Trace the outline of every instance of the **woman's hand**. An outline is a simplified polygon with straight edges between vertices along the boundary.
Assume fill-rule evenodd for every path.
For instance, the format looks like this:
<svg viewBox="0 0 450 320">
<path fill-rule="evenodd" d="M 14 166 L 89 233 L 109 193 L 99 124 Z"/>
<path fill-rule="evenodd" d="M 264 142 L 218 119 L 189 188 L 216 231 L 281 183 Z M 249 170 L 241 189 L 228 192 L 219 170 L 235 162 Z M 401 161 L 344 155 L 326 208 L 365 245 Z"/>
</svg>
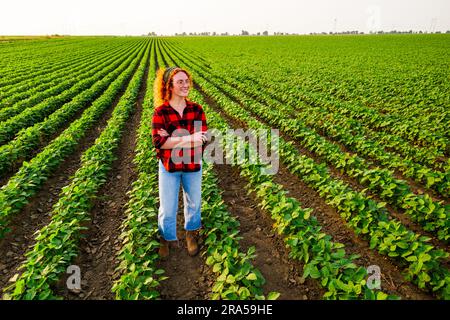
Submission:
<svg viewBox="0 0 450 320">
<path fill-rule="evenodd" d="M 169 136 L 168 132 L 164 129 L 159 129 L 158 132 L 159 135 L 163 137 Z"/>
<path fill-rule="evenodd" d="M 193 140 L 193 142 L 200 142 L 204 143 L 208 141 L 208 139 L 207 132 L 203 131 L 199 131 L 201 132 L 196 132 L 193 134 L 191 136 Z"/>
</svg>

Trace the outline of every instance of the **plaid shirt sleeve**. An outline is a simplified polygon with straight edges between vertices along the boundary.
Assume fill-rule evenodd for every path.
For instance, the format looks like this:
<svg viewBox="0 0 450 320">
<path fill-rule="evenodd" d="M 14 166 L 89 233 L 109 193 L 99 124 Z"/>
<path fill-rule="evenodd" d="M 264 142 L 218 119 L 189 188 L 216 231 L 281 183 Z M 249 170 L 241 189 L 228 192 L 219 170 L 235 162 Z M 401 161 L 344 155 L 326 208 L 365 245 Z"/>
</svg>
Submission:
<svg viewBox="0 0 450 320">
<path fill-rule="evenodd" d="M 202 107 L 199 106 L 199 118 L 201 119 L 202 123 L 202 131 L 207 131 L 208 129 L 206 117 L 205 112 L 204 112 Z M 203 144 L 202 147 L 202 153 L 203 153 L 206 147 L 206 144 Z"/>
<path fill-rule="evenodd" d="M 159 149 L 162 147 L 169 137 L 170 136 L 162 136 L 158 134 L 158 130 L 162 129 L 166 129 L 165 127 L 165 123 L 164 116 L 157 110 L 155 110 L 152 120 L 152 141 L 155 148 Z"/>
</svg>

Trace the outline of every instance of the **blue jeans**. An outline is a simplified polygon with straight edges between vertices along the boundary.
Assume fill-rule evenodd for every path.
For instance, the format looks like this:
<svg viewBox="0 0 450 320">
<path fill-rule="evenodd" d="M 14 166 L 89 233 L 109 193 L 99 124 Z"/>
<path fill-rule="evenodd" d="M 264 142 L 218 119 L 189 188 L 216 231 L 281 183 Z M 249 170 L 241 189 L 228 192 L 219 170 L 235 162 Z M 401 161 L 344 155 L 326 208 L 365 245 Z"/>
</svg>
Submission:
<svg viewBox="0 0 450 320">
<path fill-rule="evenodd" d="M 160 204 L 158 216 L 158 228 L 161 235 L 165 240 L 170 241 L 177 240 L 177 235 L 176 231 L 179 189 L 181 182 L 183 190 L 184 214 L 185 221 L 184 228 L 188 231 L 193 231 L 201 228 L 201 193 L 202 171 L 202 165 L 199 171 L 195 172 L 168 172 L 164 167 L 161 161 L 159 161 L 159 194 Z"/>
</svg>

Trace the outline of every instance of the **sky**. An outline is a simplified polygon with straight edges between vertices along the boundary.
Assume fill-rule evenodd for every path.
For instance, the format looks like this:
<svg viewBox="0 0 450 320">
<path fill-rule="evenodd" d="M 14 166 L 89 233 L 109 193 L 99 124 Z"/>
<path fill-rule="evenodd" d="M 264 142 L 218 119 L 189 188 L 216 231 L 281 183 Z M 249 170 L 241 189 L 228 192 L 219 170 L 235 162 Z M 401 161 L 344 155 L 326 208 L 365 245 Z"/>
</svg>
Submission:
<svg viewBox="0 0 450 320">
<path fill-rule="evenodd" d="M 383 30 L 443 31 L 450 30 L 450 0 L 314 0 L 308 1 L 296 0 L 169 0 L 165 1 L 137 0 L 0 0 L 0 35 L 34 35 L 57 34 L 86 35 L 141 35 L 151 32 L 168 35 L 185 32 L 210 32 L 238 34 L 243 30 L 253 33 L 267 31 L 271 34 L 279 32 L 306 34 L 313 32 L 338 32 L 354 30 L 366 32 Z"/>
</svg>

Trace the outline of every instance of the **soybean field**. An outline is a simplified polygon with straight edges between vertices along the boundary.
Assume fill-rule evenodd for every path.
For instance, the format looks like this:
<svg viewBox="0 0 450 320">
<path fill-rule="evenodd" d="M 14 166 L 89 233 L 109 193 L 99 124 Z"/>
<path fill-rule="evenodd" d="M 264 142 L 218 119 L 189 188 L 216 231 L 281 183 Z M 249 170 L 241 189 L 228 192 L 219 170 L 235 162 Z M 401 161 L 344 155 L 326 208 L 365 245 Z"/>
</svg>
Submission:
<svg viewBox="0 0 450 320">
<path fill-rule="evenodd" d="M 0 38 L 0 296 L 4 299 L 101 299 L 140 300 L 157 299 L 290 300 L 353 299 L 384 300 L 388 299 L 421 300 L 450 299 L 449 243 L 450 203 L 450 34 L 413 35 L 242 36 L 212 37 L 38 37 Z M 209 128 L 224 135 L 234 132 L 231 144 L 215 138 L 214 144 L 223 151 L 223 161 L 203 161 L 201 252 L 195 257 L 188 256 L 184 239 L 182 198 L 179 203 L 179 247 L 173 249 L 167 261 L 158 259 L 158 162 L 152 142 L 153 83 L 157 69 L 178 65 L 190 71 L 194 81 L 189 97 L 203 107 Z M 268 132 L 278 140 L 268 148 L 279 159 L 272 175 L 266 172 L 275 164 L 262 161 L 263 149 L 235 130 Z M 243 161 L 232 161 L 239 147 L 248 155 Z"/>
</svg>

